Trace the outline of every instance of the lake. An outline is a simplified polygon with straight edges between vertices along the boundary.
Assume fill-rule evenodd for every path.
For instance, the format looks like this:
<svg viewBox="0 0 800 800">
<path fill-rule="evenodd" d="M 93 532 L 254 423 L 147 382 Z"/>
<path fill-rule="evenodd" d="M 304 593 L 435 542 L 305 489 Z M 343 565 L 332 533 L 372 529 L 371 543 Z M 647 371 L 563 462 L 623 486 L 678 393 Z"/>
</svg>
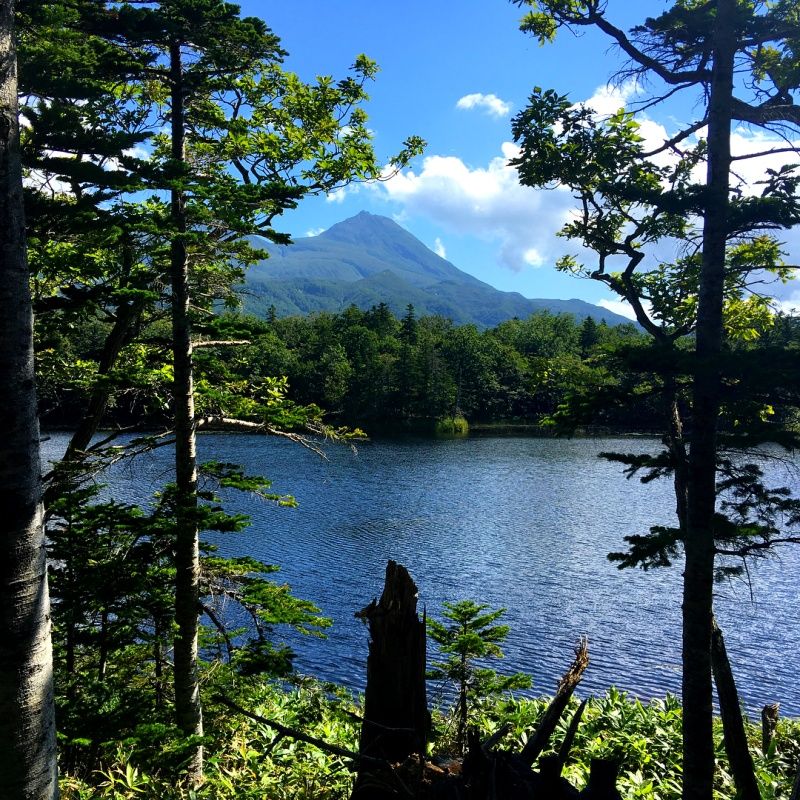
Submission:
<svg viewBox="0 0 800 800">
<path fill-rule="evenodd" d="M 439 618 L 442 602 L 468 598 L 508 609 L 505 621 L 511 626 L 503 669 L 531 673 L 536 694 L 551 694 L 579 636 L 588 635 L 591 661 L 579 694 L 603 693 L 611 684 L 644 698 L 680 690 L 680 565 L 648 572 L 616 569 L 605 554 L 624 548 L 623 536 L 674 522 L 674 500 L 669 482 L 646 485 L 624 479 L 619 466 L 597 458 L 600 451 L 644 452 L 658 446 L 650 439 L 471 438 L 456 440 L 377 441 L 360 444 L 355 453 L 345 446 L 326 445 L 327 461 L 289 441 L 245 435 L 214 434 L 199 437 L 199 458 L 237 462 L 251 473 L 270 477 L 275 491 L 296 496 L 298 509 L 279 508 L 237 492 L 226 497 L 228 509 L 249 513 L 253 524 L 245 533 L 207 536 L 226 556 L 247 554 L 282 567 L 278 577 L 290 584 L 297 596 L 313 600 L 335 623 L 326 640 L 294 636 L 290 640 L 298 653 L 297 670 L 363 689 L 368 631 L 353 615 L 380 594 L 387 558 L 406 565 L 420 588 L 420 601 L 430 616 Z M 800 548 L 785 547 L 775 557 L 750 565 L 750 585 L 740 579 L 717 586 L 717 612 L 744 702 L 750 710 L 778 700 L 784 714 L 800 716 L 800 644 L 796 592 L 800 577 Z M 108 492 L 120 501 L 145 503 L 170 475 L 171 453 L 165 448 L 115 468 L 107 476 Z M 798 486 L 797 475 L 789 465 L 770 464 L 767 470 L 776 485 Z M 57 457 L 66 445 L 66 434 L 54 434 L 43 446 L 45 459 Z"/>
</svg>

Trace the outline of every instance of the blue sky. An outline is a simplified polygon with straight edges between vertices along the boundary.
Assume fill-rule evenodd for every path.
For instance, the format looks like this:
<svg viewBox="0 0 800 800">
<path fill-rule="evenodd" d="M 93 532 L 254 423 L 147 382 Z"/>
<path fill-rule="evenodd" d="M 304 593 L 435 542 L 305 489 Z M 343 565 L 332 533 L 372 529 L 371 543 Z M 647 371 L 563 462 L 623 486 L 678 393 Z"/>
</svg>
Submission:
<svg viewBox="0 0 800 800">
<path fill-rule="evenodd" d="M 282 219 L 281 227 L 297 238 L 319 231 L 362 210 L 391 217 L 460 268 L 501 289 L 531 297 L 580 298 L 621 310 L 604 286 L 557 273 L 552 265 L 558 257 L 577 248 L 554 236 L 573 202 L 565 192 L 545 192 L 520 188 L 506 163 L 512 152 L 510 122 L 534 86 L 549 87 L 612 112 L 629 97 L 609 90 L 605 82 L 619 64 L 619 55 L 600 34 L 585 31 L 578 39 L 563 31 L 555 44 L 543 46 L 518 31 L 519 8 L 504 0 L 408 0 L 401 4 L 375 0 L 242 0 L 242 12 L 264 18 L 290 53 L 285 65 L 308 81 L 321 74 L 343 76 L 357 54 L 364 52 L 381 65 L 367 108 L 378 154 L 387 159 L 408 135 L 417 134 L 429 142 L 425 152 L 404 174 L 381 186 L 351 188 L 333 197 L 310 199 Z M 608 0 L 609 16 L 624 29 L 661 12 L 670 4 L 665 0 Z M 676 128 L 675 120 L 654 114 L 647 122 L 651 136 Z M 800 304 L 797 281 L 775 292 L 785 301 Z M 786 237 L 792 251 L 800 252 L 800 236 Z M 741 147 L 750 147 L 751 132 L 742 132 Z M 682 109 L 673 107 L 668 111 L 679 115 Z"/>
</svg>

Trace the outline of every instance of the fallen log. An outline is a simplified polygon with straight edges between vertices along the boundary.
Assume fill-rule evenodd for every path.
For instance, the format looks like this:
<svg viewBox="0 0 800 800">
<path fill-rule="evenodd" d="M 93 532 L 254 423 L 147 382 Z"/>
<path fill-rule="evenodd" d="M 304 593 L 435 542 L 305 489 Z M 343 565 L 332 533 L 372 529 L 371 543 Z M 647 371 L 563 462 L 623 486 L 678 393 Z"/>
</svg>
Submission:
<svg viewBox="0 0 800 800">
<path fill-rule="evenodd" d="M 716 686 L 723 728 L 724 744 L 737 791 L 737 796 L 743 800 L 760 800 L 761 797 L 755 775 L 755 768 L 749 748 L 737 690 L 722 633 L 715 619 L 713 621 L 711 649 L 713 675 Z"/>
<path fill-rule="evenodd" d="M 527 742 L 520 755 L 523 762 L 532 766 L 540 754 L 546 749 L 559 720 L 567 706 L 589 663 L 588 652 L 588 640 L 584 637 L 578 643 L 575 650 L 575 657 L 569 669 L 560 680 L 557 690 L 533 736 Z"/>
</svg>

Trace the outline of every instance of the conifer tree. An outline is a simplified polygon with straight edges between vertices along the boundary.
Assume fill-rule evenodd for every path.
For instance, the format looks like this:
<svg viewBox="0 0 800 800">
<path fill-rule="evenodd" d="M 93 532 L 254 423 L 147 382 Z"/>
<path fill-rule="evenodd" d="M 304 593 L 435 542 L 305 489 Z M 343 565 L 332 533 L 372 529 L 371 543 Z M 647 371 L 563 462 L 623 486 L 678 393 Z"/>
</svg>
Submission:
<svg viewBox="0 0 800 800">
<path fill-rule="evenodd" d="M 198 741 L 203 729 L 197 670 L 197 643 L 200 591 L 197 473 L 194 435 L 201 426 L 243 426 L 249 430 L 277 432 L 273 384 L 254 389 L 247 403 L 222 390 L 198 412 L 194 376 L 196 347 L 229 346 L 204 336 L 217 301 L 231 299 L 244 267 L 259 256 L 245 238 L 253 233 L 284 244 L 290 240 L 274 230 L 273 221 L 307 194 L 329 191 L 350 180 L 380 178 L 383 170 L 373 152 L 361 102 L 366 99 L 365 85 L 378 70 L 366 56 L 357 57 L 351 75 L 339 81 L 324 76 L 309 85 L 281 68 L 284 53 L 277 38 L 260 19 L 241 17 L 238 6 L 218 0 L 164 0 L 149 5 L 82 0 L 71 5 L 54 0 L 32 6 L 31 17 L 48 13 L 69 31 L 82 33 L 104 59 L 94 81 L 84 71 L 80 92 L 65 90 L 57 103 L 43 102 L 35 110 L 33 142 L 53 106 L 78 124 L 76 130 L 86 128 L 86 98 L 79 93 L 94 88 L 100 107 L 90 158 L 80 149 L 67 165 L 47 154 L 53 141 L 41 142 L 39 167 L 54 178 L 67 174 L 58 198 L 66 214 L 119 223 L 117 239 L 103 242 L 102 254 L 112 253 L 120 271 L 91 278 L 78 294 L 93 296 L 100 285 L 110 286 L 116 321 L 110 332 L 98 382 L 100 393 L 72 450 L 83 451 L 102 417 L 113 367 L 122 349 L 140 334 L 143 312 L 152 320 L 169 309 L 171 363 L 155 365 L 159 383 L 169 376 L 168 403 L 173 417 L 176 481 L 175 499 L 176 627 L 174 682 L 177 720 L 184 733 Z M 189 767 L 190 782 L 197 782 L 202 772 L 202 750 L 198 743 Z M 63 306 L 75 293 L 57 283 L 50 305 Z M 420 141 L 412 138 L 397 159 L 398 166 L 419 150 Z M 92 263 L 98 252 L 76 253 L 76 262 Z M 121 281 L 133 271 L 143 282 L 131 285 Z M 81 73 L 78 59 L 71 67 L 65 74 Z M 58 27 L 50 24 L 51 35 L 58 37 Z M 32 95 L 47 97 L 45 87 Z"/>
<path fill-rule="evenodd" d="M 521 673 L 501 675 L 492 669 L 481 665 L 485 660 L 503 658 L 503 653 L 500 644 L 507 638 L 509 626 L 495 624 L 506 612 L 505 608 L 489 610 L 487 605 L 468 600 L 453 603 L 445 602 L 443 616 L 450 624 L 431 619 L 427 623 L 430 638 L 439 645 L 439 652 L 446 660 L 434 663 L 428 673 L 428 679 L 452 682 L 457 690 L 456 715 L 457 722 L 456 741 L 459 752 L 463 753 L 465 748 L 470 707 L 474 700 L 498 695 L 510 690 L 528 688 L 531 683 L 530 677 Z"/>
<path fill-rule="evenodd" d="M 599 122 L 590 109 L 576 107 L 552 91 L 535 90 L 528 107 L 515 120 L 514 131 L 523 151 L 515 161 L 523 185 L 568 185 L 580 199 L 582 212 L 562 231 L 597 253 L 597 264 L 584 267 L 575 257 L 562 260 L 561 268 L 600 280 L 630 303 L 638 321 L 668 353 L 677 339 L 691 332 L 696 346 L 691 371 L 691 428 L 687 433 L 678 397 L 668 372 L 666 391 L 672 396 L 666 454 L 660 463 L 651 462 L 652 477 L 667 473 L 674 475 L 679 523 L 677 538 L 685 554 L 683 610 L 684 798 L 711 799 L 713 788 L 711 637 L 716 540 L 726 535 L 716 503 L 720 473 L 718 420 L 723 398 L 722 366 L 726 352 L 725 333 L 737 315 L 758 317 L 765 300 L 748 292 L 749 276 L 758 268 L 786 278 L 779 247 L 767 234 L 772 230 L 789 227 L 800 221 L 799 181 L 793 166 L 768 171 L 761 196 L 748 195 L 736 182 L 735 161 L 764 154 L 731 155 L 731 126 L 734 121 L 780 131 L 768 151 L 774 154 L 793 152 L 785 133 L 800 126 L 800 114 L 790 95 L 799 89 L 796 66 L 797 3 L 722 0 L 706 3 L 678 0 L 664 13 L 627 32 L 614 25 L 599 0 L 515 0 L 528 10 L 521 26 L 543 42 L 553 38 L 560 28 L 595 27 L 607 35 L 630 61 L 622 77 L 653 82 L 657 88 L 642 107 L 649 108 L 681 91 L 693 91 L 699 114 L 661 146 L 646 150 L 632 114 L 622 112 Z M 660 241 L 691 241 L 696 226 L 700 246 L 678 254 L 672 264 L 647 270 L 648 246 Z M 666 166 L 657 166 L 656 156 L 673 153 Z M 705 180 L 694 182 L 697 169 L 705 171 Z M 666 542 L 651 540 L 654 553 Z M 698 131 L 706 131 L 703 140 L 692 141 Z M 763 430 L 751 442 L 769 438 Z"/>
</svg>

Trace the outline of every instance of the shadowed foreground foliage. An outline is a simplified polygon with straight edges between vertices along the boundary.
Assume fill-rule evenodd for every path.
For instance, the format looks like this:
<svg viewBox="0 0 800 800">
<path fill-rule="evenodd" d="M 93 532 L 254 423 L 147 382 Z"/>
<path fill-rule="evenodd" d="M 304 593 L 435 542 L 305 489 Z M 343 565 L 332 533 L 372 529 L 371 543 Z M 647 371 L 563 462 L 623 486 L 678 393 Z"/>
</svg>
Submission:
<svg viewBox="0 0 800 800">
<path fill-rule="evenodd" d="M 171 735 L 166 727 L 144 731 L 119 743 L 110 741 L 101 755 L 102 768 L 81 778 L 69 773 L 62 778 L 63 800 L 131 800 L 135 798 L 250 800 L 275 799 L 339 800 L 349 797 L 352 781 L 348 760 L 280 735 L 265 725 L 238 716 L 210 703 L 207 714 L 207 770 L 204 784 L 192 794 L 177 786 L 168 764 Z M 623 797 L 668 800 L 680 797 L 681 711 L 678 700 L 670 696 L 644 704 L 612 688 L 605 696 L 590 699 L 563 775 L 575 786 L 584 786 L 592 758 L 618 758 L 622 763 L 619 786 Z M 261 681 L 238 686 L 238 700 L 246 707 L 267 718 L 352 751 L 358 749 L 358 701 L 341 688 L 304 679 L 289 687 Z M 747 727 L 763 799 L 788 797 L 800 753 L 800 722 L 782 719 L 769 752 L 760 751 L 760 728 L 753 723 Z M 500 746 L 519 751 L 544 713 L 548 700 L 508 697 L 477 703 L 474 719 L 485 737 L 507 724 L 511 726 Z M 735 791 L 722 744 L 722 733 L 718 724 L 715 730 L 716 756 L 716 797 L 732 798 Z M 435 718 L 434 752 L 451 748 L 456 729 L 453 719 L 439 713 Z M 571 712 L 560 723 L 552 744 L 560 747 Z M 205 676 L 211 682 L 226 685 L 230 677 L 219 672 Z M 571 713 L 579 703 L 573 699 Z M 172 752 L 177 755 L 176 736 Z"/>
</svg>

